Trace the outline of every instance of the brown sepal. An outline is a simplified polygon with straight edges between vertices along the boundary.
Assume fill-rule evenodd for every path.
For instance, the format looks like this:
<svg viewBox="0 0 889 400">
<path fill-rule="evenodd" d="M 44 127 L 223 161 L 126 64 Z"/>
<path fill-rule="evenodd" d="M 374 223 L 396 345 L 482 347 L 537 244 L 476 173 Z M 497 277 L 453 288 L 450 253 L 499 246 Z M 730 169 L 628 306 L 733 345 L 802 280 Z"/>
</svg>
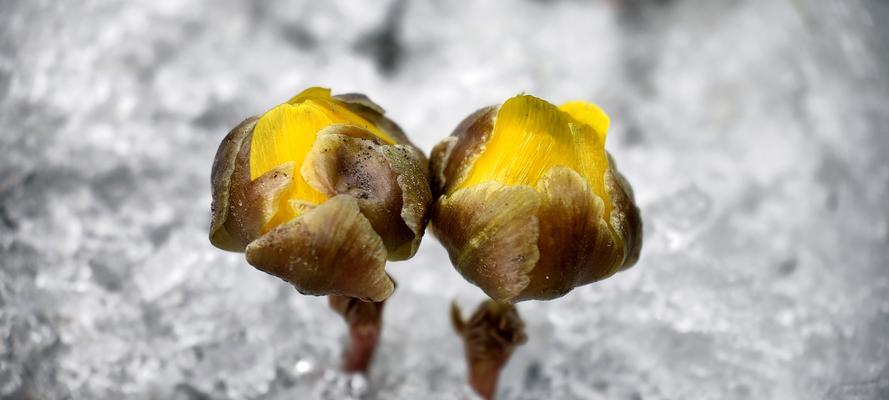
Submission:
<svg viewBox="0 0 889 400">
<path fill-rule="evenodd" d="M 635 204 L 633 191 L 629 183 L 619 171 L 613 158 L 608 153 L 609 168 L 605 175 L 605 188 L 612 202 L 612 209 L 609 223 L 616 234 L 620 237 L 623 244 L 623 261 L 619 267 L 619 270 L 627 269 L 636 263 L 640 255 L 643 239 L 643 230 L 640 210 Z"/>
<path fill-rule="evenodd" d="M 383 240 L 390 260 L 401 260 L 409 258 L 415 253 L 425 228 L 431 197 L 424 165 L 418 152 L 409 146 L 382 144 L 362 128 L 349 125 L 334 125 L 324 129 L 320 132 L 302 168 L 302 174 L 306 181 L 318 190 L 330 196 L 345 194 L 355 197 L 362 212 Z"/>
<path fill-rule="evenodd" d="M 400 144 L 404 144 L 416 148 L 403 131 L 395 122 L 385 116 L 385 110 L 374 102 L 364 94 L 356 93 L 347 93 L 332 96 L 333 98 L 343 102 L 351 111 L 356 113 L 368 120 L 395 139 Z M 426 162 L 425 155 L 423 155 L 423 162 Z"/>
<path fill-rule="evenodd" d="M 441 197 L 435 207 L 432 230 L 447 250 L 454 266 L 467 280 L 478 286 L 492 299 L 500 301 L 510 301 L 527 287 L 529 280 L 528 274 L 538 261 L 539 255 L 537 247 L 538 225 L 536 210 L 540 203 L 539 196 L 532 188 L 525 186 L 504 186 L 495 182 L 488 182 L 459 190 L 448 196 Z"/>
<path fill-rule="evenodd" d="M 219 145 L 211 172 L 211 182 L 212 200 L 211 209 L 212 213 L 210 231 L 210 240 L 213 245 L 221 249 L 231 251 L 244 251 L 247 243 L 236 230 L 231 217 L 231 211 L 233 206 L 232 195 L 233 180 L 237 181 L 241 180 L 235 172 L 245 172 L 239 167 L 249 162 L 249 146 L 251 134 L 258 119 L 257 117 L 251 117 L 246 119 L 230 131 Z M 249 163 L 246 173 L 249 182 Z M 248 148 L 246 152 L 244 150 L 245 144 Z"/>
<path fill-rule="evenodd" d="M 381 301 L 389 297 L 394 289 L 394 283 L 385 271 L 386 251 L 382 240 L 361 212 L 356 199 L 346 195 L 337 195 L 287 223 L 280 225 L 247 246 L 246 255 L 248 263 L 263 271 L 281 278 L 290 283 L 301 293 L 315 295 L 342 295 L 369 301 Z"/>
<path fill-rule="evenodd" d="M 436 197 L 449 192 L 450 186 L 454 185 L 471 166 L 488 140 L 490 134 L 493 129 L 499 106 L 491 106 L 480 109 L 464 119 L 450 135 L 435 146 L 431 154 L 431 167 L 432 189 Z"/>
<path fill-rule="evenodd" d="M 540 254 L 539 262 L 530 273 L 530 283 L 515 300 L 537 299 L 544 300 L 563 296 L 575 287 L 605 278 L 615 272 L 615 265 L 622 260 L 604 217 L 604 201 L 592 192 L 585 179 L 574 171 L 566 167 L 557 166 L 548 170 L 538 183 L 537 189 L 540 194 L 541 204 L 537 211 L 539 222 L 539 235 L 537 243 Z"/>
</svg>

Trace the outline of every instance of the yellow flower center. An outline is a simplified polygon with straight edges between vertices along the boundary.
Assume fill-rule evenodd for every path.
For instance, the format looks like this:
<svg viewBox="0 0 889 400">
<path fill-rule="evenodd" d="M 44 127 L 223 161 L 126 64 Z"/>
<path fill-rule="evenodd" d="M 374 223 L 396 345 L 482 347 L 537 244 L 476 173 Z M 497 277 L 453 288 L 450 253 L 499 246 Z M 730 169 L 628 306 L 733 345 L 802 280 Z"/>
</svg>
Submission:
<svg viewBox="0 0 889 400">
<path fill-rule="evenodd" d="M 461 182 L 451 188 L 451 192 L 483 182 L 495 181 L 505 185 L 525 185 L 535 188 L 542 176 L 552 167 L 561 165 L 572 169 L 586 179 L 592 191 L 604 200 L 606 220 L 610 213 L 611 205 L 604 186 L 604 175 L 608 168 L 608 162 L 604 147 L 609 121 L 608 116 L 594 104 L 580 101 L 569 102 L 557 107 L 541 99 L 528 95 L 518 95 L 507 100 L 499 109 L 493 129 L 485 146 Z"/>
<path fill-rule="evenodd" d="M 331 97 L 330 89 L 313 87 L 305 90 L 287 102 L 275 107 L 263 114 L 257 122 L 253 132 L 250 151 L 250 175 L 253 180 L 286 162 L 294 162 L 293 183 L 281 196 L 277 214 L 268 221 L 262 231 L 266 231 L 299 215 L 303 209 L 300 204 L 320 204 L 328 198 L 325 194 L 319 192 L 305 181 L 300 172 L 301 166 L 313 145 L 320 130 L 334 124 L 346 124 L 358 126 L 367 130 L 384 142 L 395 143 L 392 138 L 368 120 L 348 109 L 344 103 Z"/>
</svg>

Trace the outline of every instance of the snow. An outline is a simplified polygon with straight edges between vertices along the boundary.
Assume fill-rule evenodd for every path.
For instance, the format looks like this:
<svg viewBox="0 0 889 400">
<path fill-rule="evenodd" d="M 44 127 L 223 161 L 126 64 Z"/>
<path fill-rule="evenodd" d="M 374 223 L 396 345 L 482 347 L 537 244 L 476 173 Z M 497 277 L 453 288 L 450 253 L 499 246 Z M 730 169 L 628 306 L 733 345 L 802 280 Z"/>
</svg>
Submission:
<svg viewBox="0 0 889 400">
<path fill-rule="evenodd" d="M 210 165 L 218 143 L 229 128 L 313 85 L 371 95 L 426 152 L 470 112 L 524 91 L 557 102 L 575 99 L 593 100 L 612 115 L 608 147 L 635 190 L 646 228 L 641 261 L 632 269 L 554 301 L 520 303 L 519 308 L 528 326 L 529 342 L 517 352 L 501 378 L 501 399 L 885 399 L 889 397 L 889 40 L 887 3 L 874 0 L 674 0 L 429 2 L 303 1 L 90 1 L 7 0 L 0 9 L 0 398 L 257 399 L 459 399 L 469 397 L 461 346 L 447 319 L 451 300 L 472 309 L 484 296 L 455 272 L 435 239 L 428 234 L 415 258 L 388 266 L 399 286 L 386 308 L 384 338 L 369 376 L 347 376 L 337 370 L 346 327 L 321 298 L 301 296 L 284 283 L 247 265 L 242 255 L 215 250 L 208 241 Z"/>
</svg>

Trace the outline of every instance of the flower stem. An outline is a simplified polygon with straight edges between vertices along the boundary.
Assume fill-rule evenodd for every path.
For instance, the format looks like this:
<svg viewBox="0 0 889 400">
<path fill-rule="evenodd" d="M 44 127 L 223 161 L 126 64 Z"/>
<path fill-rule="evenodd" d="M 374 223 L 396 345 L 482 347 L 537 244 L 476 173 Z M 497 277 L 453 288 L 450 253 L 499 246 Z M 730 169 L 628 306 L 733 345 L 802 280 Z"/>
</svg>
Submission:
<svg viewBox="0 0 889 400">
<path fill-rule="evenodd" d="M 515 349 L 527 340 L 523 322 L 514 305 L 507 303 L 499 303 L 489 300 L 480 304 L 476 310 L 469 319 L 464 321 L 461 315 L 461 311 L 456 303 L 452 303 L 451 312 L 452 323 L 456 332 L 460 335 L 463 340 L 469 375 L 468 380 L 469 384 L 479 395 L 488 400 L 494 399 L 500 372 L 508 361 Z"/>
<path fill-rule="evenodd" d="M 328 297 L 330 307 L 342 316 L 348 326 L 350 341 L 344 353 L 342 369 L 346 372 L 353 373 L 366 373 L 380 337 L 382 326 L 382 313 L 384 302 L 366 302 L 352 297 L 332 295 Z"/>
</svg>

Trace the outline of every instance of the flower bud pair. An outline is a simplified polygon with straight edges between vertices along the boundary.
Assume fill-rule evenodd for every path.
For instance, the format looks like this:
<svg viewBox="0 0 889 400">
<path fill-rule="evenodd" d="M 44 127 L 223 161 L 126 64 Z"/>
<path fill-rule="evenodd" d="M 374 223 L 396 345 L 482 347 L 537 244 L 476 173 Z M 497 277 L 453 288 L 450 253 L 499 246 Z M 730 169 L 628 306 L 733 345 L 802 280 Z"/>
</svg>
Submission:
<svg viewBox="0 0 889 400">
<path fill-rule="evenodd" d="M 607 115 L 592 103 L 570 102 L 557 107 L 533 96 L 519 95 L 498 106 L 484 108 L 468 117 L 432 151 L 431 164 L 395 124 L 383 115 L 383 110 L 362 94 L 331 96 L 328 89 L 311 88 L 257 118 L 249 118 L 232 130 L 220 145 L 213 168 L 213 215 L 210 238 L 213 244 L 226 250 L 245 251 L 248 263 L 289 282 L 304 294 L 348 296 L 367 301 L 383 301 L 394 291 L 394 283 L 384 270 L 386 260 L 404 260 L 414 255 L 428 220 L 428 210 L 432 207 L 432 228 L 458 271 L 497 302 L 558 298 L 578 286 L 601 280 L 636 263 L 641 246 L 641 221 L 630 187 L 604 149 L 609 122 Z"/>
</svg>

